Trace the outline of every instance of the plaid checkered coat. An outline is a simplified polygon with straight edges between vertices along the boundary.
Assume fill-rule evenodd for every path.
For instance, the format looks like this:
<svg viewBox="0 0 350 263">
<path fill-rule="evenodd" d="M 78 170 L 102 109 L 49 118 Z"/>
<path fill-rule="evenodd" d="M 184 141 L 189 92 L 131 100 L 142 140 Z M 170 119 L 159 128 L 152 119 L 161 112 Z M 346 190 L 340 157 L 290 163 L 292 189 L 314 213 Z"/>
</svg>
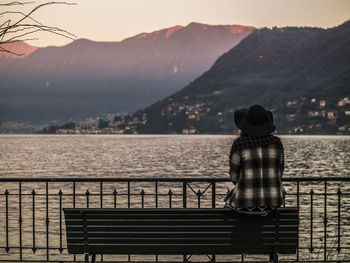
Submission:
<svg viewBox="0 0 350 263">
<path fill-rule="evenodd" d="M 243 135 L 234 141 L 231 149 L 230 158 L 230 177 L 235 186 L 234 190 L 228 202 L 230 206 L 237 208 L 252 207 L 277 207 L 282 205 L 284 201 L 285 192 L 281 181 L 284 168 L 284 152 L 282 143 L 278 137 L 271 135 L 263 137 L 254 137 Z"/>
</svg>

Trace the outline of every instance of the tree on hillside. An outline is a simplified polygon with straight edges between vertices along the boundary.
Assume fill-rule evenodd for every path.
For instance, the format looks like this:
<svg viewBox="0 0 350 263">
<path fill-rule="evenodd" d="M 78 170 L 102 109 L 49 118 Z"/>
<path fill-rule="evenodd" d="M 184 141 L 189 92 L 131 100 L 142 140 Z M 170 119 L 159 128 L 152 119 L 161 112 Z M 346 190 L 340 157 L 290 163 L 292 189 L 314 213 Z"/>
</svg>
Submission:
<svg viewBox="0 0 350 263">
<path fill-rule="evenodd" d="M 99 119 L 98 126 L 99 129 L 107 128 L 109 125 L 109 121 L 103 120 L 104 119 Z"/>
<path fill-rule="evenodd" d="M 32 1 L 27 2 L 21 1 L 11 1 L 13 2 L 0 3 L 0 7 L 7 7 L 8 11 L 0 12 L 0 53 L 8 53 L 19 56 L 20 56 L 25 54 L 18 54 L 4 47 L 4 44 L 8 44 L 23 41 L 33 40 L 37 40 L 39 38 L 34 37 L 35 33 L 42 32 L 47 32 L 61 36 L 70 39 L 74 40 L 76 36 L 69 32 L 63 29 L 57 27 L 49 26 L 43 24 L 39 21 L 33 18 L 33 14 L 34 14 L 44 7 L 54 5 L 76 5 L 75 3 L 61 2 L 51 1 L 53 2 L 47 2 L 37 5 Z M 31 6 L 30 11 L 24 12 L 21 9 L 26 6 Z M 14 8 L 14 10 L 10 9 Z"/>
</svg>

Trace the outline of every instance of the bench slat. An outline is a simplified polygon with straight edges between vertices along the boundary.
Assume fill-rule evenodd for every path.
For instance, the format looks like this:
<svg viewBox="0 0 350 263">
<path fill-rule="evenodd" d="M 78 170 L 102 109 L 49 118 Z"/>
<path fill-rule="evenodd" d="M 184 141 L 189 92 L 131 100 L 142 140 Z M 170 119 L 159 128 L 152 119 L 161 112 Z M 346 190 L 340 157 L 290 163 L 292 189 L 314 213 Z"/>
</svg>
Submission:
<svg viewBox="0 0 350 263">
<path fill-rule="evenodd" d="M 219 237 L 232 238 L 232 232 L 228 231 L 220 231 L 208 233 L 206 232 L 195 232 L 191 231 L 185 232 L 184 231 L 180 232 L 154 232 L 150 231 L 134 232 L 131 231 L 127 232 L 120 232 L 102 231 L 97 232 L 89 232 L 89 238 L 99 237 L 102 236 L 107 238 L 114 237 L 118 236 L 119 237 L 141 238 L 147 236 L 152 236 L 156 238 L 171 236 L 175 238 L 178 237 L 193 237 L 193 236 L 205 238 L 208 237 Z M 285 231 L 283 232 L 279 232 L 279 237 L 289 237 L 296 238 L 299 232 L 295 231 Z M 69 237 L 83 237 L 83 231 L 73 231 L 69 233 Z M 266 234 L 268 236 L 272 236 L 274 233 L 274 231 L 263 231 L 262 234 Z"/>
<path fill-rule="evenodd" d="M 189 238 L 174 238 L 152 239 L 143 238 L 131 239 L 126 238 L 124 239 L 117 239 L 97 238 L 99 239 L 93 238 L 89 238 L 89 244 L 104 244 L 102 243 L 112 244 L 116 245 L 126 243 L 135 245 L 146 244 L 157 244 L 160 242 L 165 245 L 172 245 L 180 243 L 184 245 L 201 244 L 233 244 L 239 242 L 249 241 L 251 245 L 256 245 L 267 244 L 272 246 L 274 243 L 274 238 L 258 238 L 253 241 L 247 238 L 240 239 L 240 238 L 233 239 L 227 238 Z M 291 238 L 280 238 L 280 244 L 282 245 L 291 244 L 295 244 L 295 240 Z M 79 238 L 77 239 L 69 239 L 69 243 L 79 243 L 79 242 L 83 243 L 83 239 Z"/>
<path fill-rule="evenodd" d="M 88 225 L 99 225 L 103 224 L 112 225 L 124 225 L 128 224 L 137 225 L 160 225 L 158 226 L 167 225 L 199 225 L 197 224 L 206 225 L 235 225 L 250 226 L 271 225 L 275 225 L 275 221 L 260 221 L 262 222 L 248 221 L 248 220 L 243 223 L 239 221 L 227 220 L 220 220 L 222 221 L 217 220 L 213 221 L 214 220 L 199 220 L 201 221 L 193 220 L 185 220 L 181 221 L 169 220 L 168 221 L 150 220 L 145 221 L 143 220 L 134 220 L 128 221 L 129 220 L 118 221 L 105 220 L 107 221 L 99 220 L 99 221 L 87 219 L 86 221 Z M 279 221 L 279 225 L 297 225 L 299 220 L 294 219 L 292 220 L 283 220 Z M 82 225 L 84 221 L 70 220 L 66 220 L 66 224 L 71 225 Z"/>
<path fill-rule="evenodd" d="M 97 245 L 93 244 L 90 244 L 90 252 L 97 254 L 163 254 L 167 255 L 180 254 L 237 254 L 245 253 L 254 254 L 268 254 L 273 253 L 273 247 L 270 245 L 265 246 L 261 245 L 255 248 L 250 248 L 246 246 L 238 247 L 227 246 L 212 244 L 205 245 L 201 244 L 198 245 L 194 244 L 190 247 L 188 245 L 184 246 L 180 244 L 175 244 L 174 247 L 169 248 L 169 245 L 158 244 L 160 246 L 156 246 L 153 244 L 148 245 L 143 244 L 136 247 L 133 247 L 128 244 L 124 243 L 116 246 L 112 246 L 104 244 Z M 291 244 L 279 248 L 279 254 L 295 254 L 295 244 Z M 83 245 L 76 245 L 72 244 L 71 249 L 69 253 L 81 254 L 83 249 Z"/>
<path fill-rule="evenodd" d="M 244 233 L 246 228 L 248 230 L 253 229 L 251 228 L 247 227 L 240 230 L 232 230 L 232 226 L 219 226 L 221 225 L 213 226 L 171 226 L 166 226 L 162 227 L 156 226 L 131 226 L 125 225 L 123 226 L 89 226 L 88 231 L 96 232 L 107 231 L 119 232 L 144 231 L 164 232 L 173 231 L 173 232 L 178 231 L 189 231 L 189 232 L 194 230 L 199 231 L 207 231 L 208 233 L 212 232 L 225 231 L 236 231 L 233 233 Z M 296 227 L 295 225 L 288 225 L 286 226 L 280 226 L 279 229 L 281 231 L 295 231 Z M 72 231 L 83 231 L 83 226 L 67 226 L 65 230 L 69 232 Z M 275 226 L 270 225 L 263 228 L 264 231 L 269 231 L 274 232 Z"/>
</svg>

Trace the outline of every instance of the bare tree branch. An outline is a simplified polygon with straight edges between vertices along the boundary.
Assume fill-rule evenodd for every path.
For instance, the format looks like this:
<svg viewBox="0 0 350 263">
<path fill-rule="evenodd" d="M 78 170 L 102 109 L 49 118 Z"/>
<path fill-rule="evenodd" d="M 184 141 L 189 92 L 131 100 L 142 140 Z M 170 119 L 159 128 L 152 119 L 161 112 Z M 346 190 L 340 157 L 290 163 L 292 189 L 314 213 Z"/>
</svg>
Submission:
<svg viewBox="0 0 350 263">
<path fill-rule="evenodd" d="M 47 32 L 67 38 L 72 40 L 76 40 L 76 36 L 66 30 L 56 27 L 48 26 L 44 25 L 40 22 L 31 16 L 40 9 L 46 6 L 55 5 L 76 5 L 76 3 L 73 3 L 61 1 L 50 1 L 36 6 L 27 13 L 20 11 L 6 11 L 0 13 L 0 18 L 9 15 L 20 15 L 21 17 L 16 20 L 10 18 L 6 18 L 4 22 L 0 22 L 1 23 L 0 27 L 0 53 L 4 52 L 19 56 L 23 55 L 9 50 L 1 45 L 6 44 L 13 43 L 21 41 L 33 40 L 38 38 L 23 38 L 39 32 Z M 14 1 L 12 2 L 0 4 L 0 6 L 21 6 L 33 4 L 36 2 L 30 2 Z M 21 23 L 28 19 L 33 23 Z M 14 20 L 13 24 L 11 22 Z"/>
<path fill-rule="evenodd" d="M 40 31 L 40 29 L 35 29 L 37 30 L 34 30 L 18 35 L 11 38 L 3 42 L 2 44 L 8 43 L 14 40 L 20 39 L 22 37 L 35 33 Z"/>
<path fill-rule="evenodd" d="M 26 14 L 22 12 L 18 11 L 6 11 L 1 13 L 0 12 L 0 16 L 2 16 L 8 14 L 21 14 L 22 16 L 26 16 Z M 28 17 L 29 19 L 36 23 L 41 24 L 40 22 L 36 20 L 29 16 Z"/>
<path fill-rule="evenodd" d="M 35 3 L 34 1 L 30 2 L 23 2 L 16 1 L 12 2 L 3 4 L 0 4 L 0 6 L 9 6 L 22 5 L 22 6 L 27 4 L 31 4 Z"/>
<path fill-rule="evenodd" d="M 12 20 L 8 20 L 6 21 L 2 24 L 0 26 L 0 30 L 4 25 L 5 27 L 5 24 L 9 24 L 11 21 Z M 7 27 L 8 26 L 6 26 L 6 27 Z"/>
<path fill-rule="evenodd" d="M 39 40 L 38 38 L 37 38 L 24 38 L 26 39 L 22 39 L 9 41 L 3 44 L 17 43 L 18 42 L 28 41 Z"/>
<path fill-rule="evenodd" d="M 69 39 L 73 40 L 75 39 L 64 34 L 59 32 L 59 30 L 57 33 L 55 29 L 44 27 L 46 26 L 42 26 L 38 27 L 37 26 L 33 28 L 37 28 L 37 29 L 27 32 L 20 34 L 10 38 L 5 41 L 4 40 L 1 44 L 7 43 L 16 39 L 20 39 L 21 37 L 33 34 L 37 32 L 44 31 L 50 32 L 50 33 L 58 35 Z M 29 29 L 28 27 L 27 29 Z"/>
<path fill-rule="evenodd" d="M 54 34 L 59 35 L 72 40 L 75 40 L 76 36 L 73 34 L 65 30 L 55 27 L 51 27 L 43 25 L 24 24 L 22 25 L 17 25 L 17 26 L 13 28 L 10 26 L 7 30 L 6 34 L 8 35 L 16 33 L 27 30 L 30 30 L 35 28 L 38 29 L 37 31 L 33 32 L 33 33 L 41 31 L 46 31 Z M 6 40 L 1 42 L 4 43 L 13 38 L 12 36 L 12 38 Z M 2 32 L 0 27 L 0 29 L 0 36 Z"/>
<path fill-rule="evenodd" d="M 4 25 L 7 24 L 6 29 L 5 27 L 4 33 L 0 33 L 1 40 L 0 41 L 0 45 L 2 43 L 5 36 L 5 34 L 10 24 L 11 20 L 9 20 L 5 22 Z"/>
<path fill-rule="evenodd" d="M 0 46 L 0 52 L 4 52 L 12 54 L 18 56 L 22 56 L 25 54 L 21 53 L 16 53 L 8 50 Z"/>
<path fill-rule="evenodd" d="M 76 3 L 60 2 L 46 2 L 48 3 L 44 3 L 39 5 L 34 8 L 27 14 L 21 19 L 16 22 L 11 26 L 15 26 L 24 20 L 39 9 L 45 6 L 58 4 L 71 5 L 76 5 Z"/>
<path fill-rule="evenodd" d="M 30 30 L 36 28 L 36 26 L 26 26 L 22 28 L 20 27 L 19 27 L 14 30 L 9 30 L 8 29 L 7 34 L 12 34 L 27 30 Z M 1 30 L 0 32 L 1 34 Z"/>
</svg>

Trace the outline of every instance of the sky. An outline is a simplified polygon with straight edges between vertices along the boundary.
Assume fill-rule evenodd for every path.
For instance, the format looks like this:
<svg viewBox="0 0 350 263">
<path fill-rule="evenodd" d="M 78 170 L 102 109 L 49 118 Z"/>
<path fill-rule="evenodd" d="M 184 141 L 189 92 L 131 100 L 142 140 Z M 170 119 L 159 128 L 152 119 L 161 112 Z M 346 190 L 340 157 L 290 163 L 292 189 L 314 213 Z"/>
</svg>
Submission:
<svg viewBox="0 0 350 263">
<path fill-rule="evenodd" d="M 185 26 L 192 22 L 211 24 L 222 24 L 254 26 L 258 28 L 264 27 L 301 26 L 313 26 L 325 28 L 337 26 L 350 18 L 350 0 L 77 0 L 73 1 L 65 0 L 78 4 L 73 6 L 62 5 L 48 6 L 38 10 L 32 17 L 46 25 L 53 26 L 68 30 L 79 38 L 85 38 L 96 41 L 119 41 L 143 32 L 150 32 L 177 25 Z M 29 43 L 39 47 L 51 45 L 62 46 L 72 41 L 70 40 L 47 33 L 34 35 L 40 39 Z M 33 7 L 46 1 L 40 0 L 29 6 Z M 15 7 L 23 11 L 30 10 L 26 7 Z M 10 8 L 1 6 L 0 12 Z M 4 0 L 0 0 L 0 2 L 11 2 Z"/>
</svg>

